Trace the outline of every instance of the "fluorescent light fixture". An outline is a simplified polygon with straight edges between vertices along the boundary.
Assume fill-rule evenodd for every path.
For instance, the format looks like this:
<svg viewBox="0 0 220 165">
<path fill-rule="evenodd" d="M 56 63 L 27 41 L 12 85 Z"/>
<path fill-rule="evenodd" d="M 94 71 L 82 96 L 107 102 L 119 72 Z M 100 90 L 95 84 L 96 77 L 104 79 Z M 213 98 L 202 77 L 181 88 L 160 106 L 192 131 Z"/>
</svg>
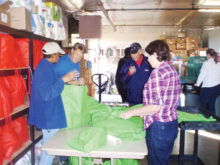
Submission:
<svg viewBox="0 0 220 165">
<path fill-rule="evenodd" d="M 197 11 L 202 12 L 214 12 L 212 13 L 220 12 L 220 9 L 200 9 Z"/>
<path fill-rule="evenodd" d="M 213 0 L 209 1 L 211 0 L 207 0 L 201 5 L 206 6 L 220 6 L 220 1 L 218 0 Z"/>
<path fill-rule="evenodd" d="M 220 27 L 215 26 L 213 27 L 204 27 L 204 30 L 207 31 L 215 30 L 220 28 Z"/>
</svg>

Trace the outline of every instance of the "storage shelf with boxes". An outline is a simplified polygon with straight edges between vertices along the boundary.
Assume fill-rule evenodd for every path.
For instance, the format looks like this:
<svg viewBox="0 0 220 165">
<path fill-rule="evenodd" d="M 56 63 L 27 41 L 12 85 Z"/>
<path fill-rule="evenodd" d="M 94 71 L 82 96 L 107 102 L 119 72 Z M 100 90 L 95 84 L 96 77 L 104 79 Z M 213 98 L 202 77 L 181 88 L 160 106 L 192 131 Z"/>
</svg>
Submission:
<svg viewBox="0 0 220 165">
<path fill-rule="evenodd" d="M 65 40 L 66 38 L 66 31 L 65 27 L 67 27 L 67 25 L 65 26 L 63 22 L 63 13 L 61 8 L 56 4 L 52 2 L 44 2 L 41 0 L 37 1 L 15 0 L 11 1 L 5 0 L 1 0 L 0 3 L 0 24 L 20 30 L 25 31 L 31 32 L 38 35 L 48 38 L 56 40 Z"/>
<path fill-rule="evenodd" d="M 199 42 L 200 44 L 199 38 L 196 36 L 186 36 L 188 37 L 183 36 L 182 37 L 168 38 L 165 39 L 165 40 L 169 47 L 171 52 L 172 58 L 172 63 L 174 67 L 178 72 L 180 76 L 187 76 L 187 67 L 188 57 L 191 56 L 204 56 L 207 49 L 208 48 L 203 48 L 199 47 Z"/>
</svg>

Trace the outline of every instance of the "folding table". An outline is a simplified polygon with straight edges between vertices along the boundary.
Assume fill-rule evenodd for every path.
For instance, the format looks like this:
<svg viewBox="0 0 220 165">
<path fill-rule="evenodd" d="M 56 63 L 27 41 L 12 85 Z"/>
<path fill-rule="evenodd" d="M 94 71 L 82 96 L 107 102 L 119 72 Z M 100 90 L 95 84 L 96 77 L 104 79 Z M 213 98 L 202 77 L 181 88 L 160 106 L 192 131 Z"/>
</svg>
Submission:
<svg viewBox="0 0 220 165">
<path fill-rule="evenodd" d="M 89 153 L 82 152 L 71 148 L 66 145 L 67 141 L 74 138 L 82 129 L 87 128 L 85 127 L 81 127 L 83 128 L 79 128 L 67 130 L 61 130 L 51 138 L 48 142 L 43 145 L 42 150 L 45 150 L 48 154 L 53 155 L 66 156 L 70 156 L 79 157 L 79 165 L 81 165 L 81 161 L 82 157 L 88 157 L 101 159 L 103 158 L 107 158 L 111 159 L 111 165 L 115 164 L 114 163 L 114 158 L 125 159 L 144 159 L 148 152 L 147 151 L 146 142 L 145 144 L 145 139 L 140 140 L 131 142 L 122 142 L 122 143 L 118 145 L 112 144 L 107 142 L 107 144 L 102 148 L 100 148 Z"/>
</svg>

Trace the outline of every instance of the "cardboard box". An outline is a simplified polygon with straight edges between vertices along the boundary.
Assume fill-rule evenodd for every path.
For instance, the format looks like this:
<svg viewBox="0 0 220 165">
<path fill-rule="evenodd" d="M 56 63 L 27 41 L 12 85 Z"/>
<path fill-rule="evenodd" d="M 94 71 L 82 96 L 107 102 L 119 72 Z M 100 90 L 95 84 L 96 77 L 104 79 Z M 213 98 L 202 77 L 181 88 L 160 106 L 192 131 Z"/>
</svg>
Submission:
<svg viewBox="0 0 220 165">
<path fill-rule="evenodd" d="M 17 7 L 19 8 L 11 8 L 11 27 L 15 28 L 16 29 L 31 31 L 31 17 L 30 13 L 26 8 L 22 7 Z"/>
<path fill-rule="evenodd" d="M 0 5 L 0 24 L 7 26 L 10 26 L 10 13 L 6 11 L 10 8 L 9 5 L 13 2 L 8 1 Z"/>
<path fill-rule="evenodd" d="M 175 45 L 176 43 L 176 39 L 166 39 L 166 43 L 169 45 Z"/>
<path fill-rule="evenodd" d="M 176 49 L 176 45 L 174 44 L 168 44 L 170 51 L 175 51 Z"/>
<path fill-rule="evenodd" d="M 0 9 L 0 24 L 7 26 L 10 26 L 10 13 L 7 12 Z"/>
<path fill-rule="evenodd" d="M 186 42 L 185 38 L 177 38 L 176 41 L 176 43 L 185 44 Z"/>
<path fill-rule="evenodd" d="M 186 49 L 189 50 L 193 50 L 198 49 L 198 43 L 187 43 L 186 45 Z"/>
<path fill-rule="evenodd" d="M 179 50 L 185 50 L 186 48 L 186 43 L 177 43 L 176 45 L 176 49 Z"/>
<path fill-rule="evenodd" d="M 32 5 L 31 8 L 31 12 L 37 14 L 38 14 L 38 11 L 39 9 L 37 5 Z"/>
<path fill-rule="evenodd" d="M 198 44 L 198 37 L 186 37 L 186 43 L 191 43 Z"/>
<path fill-rule="evenodd" d="M 198 50 L 196 49 L 190 49 L 192 50 L 188 50 L 188 56 L 198 56 Z"/>
</svg>

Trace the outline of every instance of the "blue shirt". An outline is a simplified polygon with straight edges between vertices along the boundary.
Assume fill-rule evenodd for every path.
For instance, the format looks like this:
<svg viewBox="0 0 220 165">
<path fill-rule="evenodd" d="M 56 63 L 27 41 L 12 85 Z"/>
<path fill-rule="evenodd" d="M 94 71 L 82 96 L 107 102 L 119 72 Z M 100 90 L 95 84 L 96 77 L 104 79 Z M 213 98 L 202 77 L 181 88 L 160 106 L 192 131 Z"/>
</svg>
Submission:
<svg viewBox="0 0 220 165">
<path fill-rule="evenodd" d="M 127 86 L 127 102 L 134 105 L 143 103 L 143 91 L 144 85 L 147 81 L 152 71 L 152 69 L 150 65 L 147 60 L 147 57 L 143 56 L 143 59 L 140 66 L 138 66 L 136 62 L 131 58 L 127 60 L 120 71 L 119 77 L 120 75 L 120 80 L 123 84 Z M 136 70 L 136 71 L 134 74 L 130 75 L 128 74 L 130 65 L 131 66 L 135 66 Z"/>
<path fill-rule="evenodd" d="M 63 76 L 71 71 L 75 70 L 79 72 L 80 74 L 80 62 L 76 63 L 74 63 L 71 59 L 69 55 L 70 55 L 70 53 L 61 57 L 60 58 L 58 62 L 59 63 L 54 64 L 54 68 L 55 72 L 56 73 L 58 77 L 63 77 Z"/>
<path fill-rule="evenodd" d="M 34 125 L 38 128 L 45 129 L 58 129 L 67 127 L 66 120 L 64 109 L 61 97 L 61 93 L 64 87 L 64 83 L 62 79 L 57 77 L 54 71 L 53 64 L 43 58 L 38 65 L 34 73 L 32 84 L 30 100 L 29 116 L 28 120 L 29 124 Z"/>
</svg>

